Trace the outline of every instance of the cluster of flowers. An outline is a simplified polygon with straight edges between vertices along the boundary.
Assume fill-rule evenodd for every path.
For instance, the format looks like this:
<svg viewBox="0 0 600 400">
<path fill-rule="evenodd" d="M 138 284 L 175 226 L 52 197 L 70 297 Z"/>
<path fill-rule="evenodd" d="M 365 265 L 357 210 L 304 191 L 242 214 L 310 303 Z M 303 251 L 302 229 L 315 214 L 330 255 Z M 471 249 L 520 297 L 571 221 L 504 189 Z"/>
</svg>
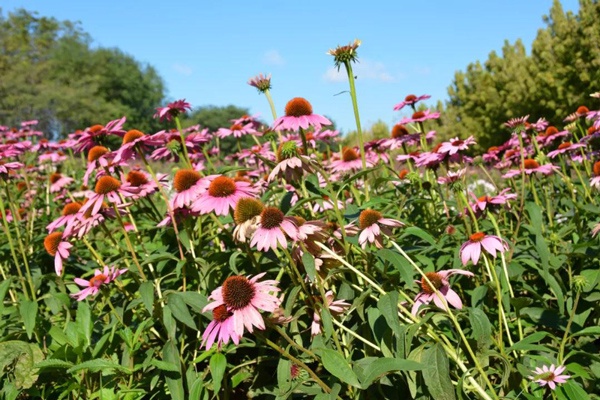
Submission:
<svg viewBox="0 0 600 400">
<path fill-rule="evenodd" d="M 402 185 L 416 176 L 421 179 L 444 165 L 447 175 L 437 177 L 437 184 L 452 187 L 463 181 L 473 160 L 466 152 L 476 143 L 473 137 L 444 141 L 430 149 L 437 132 L 424 130 L 424 122 L 440 117 L 438 112 L 416 109 L 415 104 L 430 97 L 409 95 L 393 109 L 412 107 L 413 113 L 393 127 L 390 137 L 365 143 L 364 148 L 339 146 L 339 132 L 324 128 L 332 123 L 326 118 L 313 112 L 312 105 L 304 98 L 294 98 L 287 103 L 284 116 L 276 119 L 270 128 L 263 126 L 255 116 L 244 116 L 231 121 L 231 126 L 212 133 L 198 126 L 147 134 L 135 129 L 125 130 L 126 117 L 70 134 L 67 139 L 54 143 L 41 138 L 42 133 L 35 130 L 35 121 L 24 122 L 19 130 L 0 126 L 0 179 L 24 182 L 23 211 L 38 190 L 47 190 L 53 201 L 63 206 L 61 215 L 48 224 L 44 247 L 55 260 L 55 273 L 61 277 L 75 241 L 82 240 L 97 227 L 103 228 L 107 220 L 117 220 L 124 230 L 138 230 L 133 220 L 126 222 L 133 206 L 144 201 L 152 205 L 152 196 L 160 194 L 165 200 L 166 211 L 156 226 L 166 228 L 203 215 L 234 216 L 233 236 L 237 242 L 261 252 L 286 252 L 299 265 L 306 253 L 313 257 L 317 270 L 327 263 L 331 253 L 322 251 L 324 247 L 343 255 L 343 238 L 356 235 L 362 251 L 368 251 L 369 246 L 384 247 L 386 238 L 405 223 L 386 217 L 378 210 L 365 207 L 350 223 L 328 220 L 325 213 L 330 210 L 338 215 L 353 201 L 353 196 L 341 190 L 342 199 L 323 194 L 318 200 L 299 202 L 307 198 L 304 178 L 309 174 L 316 175 L 320 191 L 325 194 L 331 184 L 342 180 L 351 173 L 385 164 L 398 173 L 393 185 Z M 548 160 L 567 155 L 562 161 L 575 164 L 596 158 L 600 127 L 600 112 L 581 108 L 566 120 L 573 125 L 561 131 L 540 120 L 532 124 L 524 117 L 507 123 L 513 131 L 511 139 L 501 146 L 492 148 L 483 155 L 483 161 L 500 170 L 507 179 L 538 173 L 546 175 L 560 171 Z M 258 281 L 265 273 L 253 277 L 231 276 L 209 296 L 211 302 L 204 310 L 212 312 L 213 318 L 203 334 L 203 343 L 208 349 L 214 344 L 239 343 L 245 330 L 266 329 L 260 311 L 277 314 L 282 300 L 274 295 L 279 289 L 277 280 Z M 472 271 L 452 269 L 426 273 L 417 283 L 421 288 L 412 305 L 412 314 L 417 316 L 423 306 L 432 302 L 441 309 L 462 308 L 462 298 L 450 287 L 449 278 L 453 275 L 474 276 Z M 509 249 L 508 243 L 500 236 L 473 231 L 459 250 L 462 265 L 477 265 L 485 252 L 493 258 Z M 221 151 L 211 145 L 214 136 L 241 138 L 248 135 L 255 139 L 256 145 L 223 157 L 223 161 L 240 167 L 235 176 L 204 173 Z M 472 201 L 465 201 L 463 214 L 478 219 L 497 207 L 507 207 L 516 197 L 509 188 L 480 197 L 471 192 Z M 88 280 L 75 278 L 74 282 L 84 289 L 71 295 L 81 301 L 128 270 L 105 266 Z M 300 205 L 298 215 L 286 215 L 281 208 L 261 202 L 275 182 L 291 195 L 291 206 Z M 87 167 L 76 190 L 76 179 L 62 174 L 57 166 L 75 153 L 87 156 Z M 187 102 L 180 100 L 157 110 L 156 117 L 169 122 L 191 108 Z M 565 367 L 537 370 L 536 381 L 553 387 L 569 377 L 561 374 Z M 320 306 L 328 308 L 334 315 L 346 312 L 351 305 L 328 291 Z M 150 161 L 183 163 L 173 176 L 153 172 Z M 26 180 L 31 170 L 49 175 L 46 189 Z M 311 333 L 316 336 L 321 330 L 318 308 L 315 303 Z M 591 185 L 600 186 L 600 162 L 595 162 Z M 26 165 L 21 161 L 25 153 L 37 155 L 38 166 Z M 262 76 L 251 82 L 253 86 L 270 88 L 270 79 Z M 574 124 L 587 121 L 587 134 L 578 137 Z M 28 217 L 3 209 L 3 218 L 20 220 Z M 116 137 L 122 142 L 118 149 L 110 149 L 108 143 Z M 368 182 L 358 179 L 354 183 L 358 189 L 367 189 Z M 260 142 L 259 137 L 273 137 L 276 132 L 280 143 L 268 140 Z M 87 189 L 91 179 L 94 183 L 93 189 Z M 302 215 L 316 217 L 307 221 Z"/>
</svg>

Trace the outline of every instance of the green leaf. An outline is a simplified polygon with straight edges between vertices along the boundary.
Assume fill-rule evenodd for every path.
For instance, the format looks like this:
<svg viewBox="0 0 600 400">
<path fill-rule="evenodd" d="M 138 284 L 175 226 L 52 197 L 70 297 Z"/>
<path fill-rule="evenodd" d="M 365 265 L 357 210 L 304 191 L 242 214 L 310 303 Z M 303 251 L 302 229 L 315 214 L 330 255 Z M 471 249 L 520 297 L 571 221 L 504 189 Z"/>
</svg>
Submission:
<svg viewBox="0 0 600 400">
<path fill-rule="evenodd" d="M 302 254 L 302 264 L 303 264 L 306 271 L 307 275 L 311 282 L 315 282 L 316 275 L 315 260 L 313 255 L 306 251 Z"/>
<path fill-rule="evenodd" d="M 159 360 L 155 359 L 151 359 L 150 365 L 152 365 L 161 370 L 170 372 L 174 372 L 179 373 L 180 371 L 178 366 L 169 362 Z"/>
<path fill-rule="evenodd" d="M 362 388 L 367 389 L 375 380 L 380 378 L 386 374 L 395 371 L 410 371 L 423 370 L 426 366 L 415 361 L 397 358 L 379 358 L 368 366 L 367 373 L 362 383 Z"/>
<path fill-rule="evenodd" d="M 76 321 L 78 329 L 79 337 L 85 345 L 89 347 L 93 327 L 90 308 L 87 302 L 80 301 L 82 302 L 78 302 L 78 306 L 76 316 Z"/>
<path fill-rule="evenodd" d="M 381 249 L 376 252 L 377 256 L 384 261 L 387 261 L 399 271 L 401 277 L 404 282 L 412 284 L 414 277 L 413 269 L 409 262 L 400 254 L 394 250 L 386 249 Z"/>
<path fill-rule="evenodd" d="M 536 332 L 526 337 L 522 340 L 516 343 L 505 351 L 508 353 L 517 350 L 541 350 L 540 347 L 544 350 L 548 350 L 544 346 L 534 345 L 532 344 L 538 342 L 544 338 L 550 333 L 546 332 Z"/>
<path fill-rule="evenodd" d="M 172 293 L 168 295 L 168 301 L 167 305 L 175 318 L 189 327 L 197 331 L 197 327 L 193 318 L 192 317 L 186 304 L 182 297 L 177 293 Z"/>
<path fill-rule="evenodd" d="M 351 385 L 360 388 L 360 384 L 356 375 L 345 358 L 336 351 L 329 349 L 320 349 L 319 353 L 320 353 L 322 363 L 326 370 L 343 382 Z"/>
<path fill-rule="evenodd" d="M 390 291 L 381 297 L 377 304 L 377 307 L 386 320 L 389 326 L 396 335 L 400 335 L 400 323 L 398 315 L 398 293 L 394 291 Z"/>
<path fill-rule="evenodd" d="M 47 359 L 42 361 L 41 361 L 35 365 L 35 368 L 71 368 L 74 364 L 71 362 L 63 360 L 57 359 Z"/>
<path fill-rule="evenodd" d="M 146 281 L 141 284 L 139 288 L 140 295 L 143 303 L 147 310 L 152 315 L 154 307 L 154 286 L 152 281 Z"/>
<path fill-rule="evenodd" d="M 492 330 L 492 326 L 487 316 L 484 311 L 478 308 L 469 308 L 469 319 L 471 326 L 473 337 L 477 343 L 477 347 L 479 351 L 483 351 L 488 348 L 491 344 Z"/>
<path fill-rule="evenodd" d="M 214 393 L 217 394 L 219 393 L 227 365 L 226 356 L 222 353 L 219 352 L 212 355 L 209 364 L 211 373 L 213 380 L 213 385 Z"/>
<path fill-rule="evenodd" d="M 583 400 L 589 400 L 590 398 L 587 392 L 576 383 L 572 380 L 568 380 L 567 382 L 559 386 L 564 392 L 566 396 L 565 399 L 572 400 L 572 399 Z"/>
<path fill-rule="evenodd" d="M 177 347 L 174 341 L 170 338 L 165 344 L 163 348 L 163 361 L 171 364 L 177 366 L 179 374 L 167 375 L 166 377 L 167 385 L 173 400 L 185 400 L 182 376 L 181 371 L 181 366 Z"/>
<path fill-rule="evenodd" d="M 38 372 L 35 365 L 43 360 L 44 355 L 36 344 L 13 340 L 0 343 L 0 376 L 8 365 L 12 365 L 14 379 L 12 382 L 17 389 L 26 389 L 32 387 L 38 378 Z M 3 380 L 8 383 L 8 378 Z"/>
<path fill-rule="evenodd" d="M 291 372 L 291 363 L 288 359 L 280 358 L 277 369 L 277 380 L 279 392 L 279 395 L 284 396 L 291 388 L 292 383 Z"/>
<path fill-rule="evenodd" d="M 32 300 L 21 300 L 19 306 L 19 310 L 24 324 L 28 339 L 31 339 L 33 331 L 35 327 L 36 320 L 38 309 L 38 305 L 36 301 Z"/>
<path fill-rule="evenodd" d="M 133 372 L 130 369 L 112 361 L 104 359 L 93 359 L 76 365 L 67 370 L 67 373 L 71 374 L 78 371 L 83 370 L 87 370 L 91 372 L 94 372 L 110 370 L 114 370 L 130 374 Z"/>
<path fill-rule="evenodd" d="M 437 244 L 435 240 L 432 235 L 422 229 L 415 226 L 404 228 L 401 238 L 403 238 L 409 235 L 410 235 L 418 237 L 426 242 L 430 245 L 437 248 Z"/>
<path fill-rule="evenodd" d="M 422 374 L 429 393 L 435 400 L 456 400 L 455 391 L 449 375 L 449 361 L 447 356 L 440 344 L 435 344 L 423 352 L 421 361 L 425 365 L 429 368 L 423 370 Z"/>
<path fill-rule="evenodd" d="M 593 336 L 600 335 L 600 326 L 590 326 L 592 327 L 588 327 L 576 332 L 571 335 L 572 337 L 579 336 L 591 335 Z"/>
</svg>

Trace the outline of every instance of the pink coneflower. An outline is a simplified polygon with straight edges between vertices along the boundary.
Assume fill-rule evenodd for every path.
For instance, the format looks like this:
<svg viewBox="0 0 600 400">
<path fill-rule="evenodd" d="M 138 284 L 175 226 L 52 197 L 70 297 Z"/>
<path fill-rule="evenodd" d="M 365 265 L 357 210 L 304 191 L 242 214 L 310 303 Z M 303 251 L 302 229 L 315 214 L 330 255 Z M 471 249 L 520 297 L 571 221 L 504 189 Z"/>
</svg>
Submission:
<svg viewBox="0 0 600 400">
<path fill-rule="evenodd" d="M 414 281 L 421 286 L 421 292 L 415 297 L 415 301 L 411 311 L 412 315 L 416 315 L 421 305 L 428 304 L 433 300 L 436 306 L 445 310 L 446 306 L 445 302 L 436 294 L 435 289 L 439 292 L 444 300 L 455 308 L 458 309 L 462 309 L 462 301 L 456 292 L 451 289 L 448 280 L 449 277 L 454 274 L 459 274 L 471 277 L 475 275 L 468 271 L 457 269 L 451 269 L 449 270 L 424 273 L 433 286 L 433 287 L 423 278 L 419 281 Z"/>
<path fill-rule="evenodd" d="M 82 207 L 80 211 L 84 213 L 89 209 L 92 209 L 92 214 L 96 214 L 102 206 L 103 202 L 107 201 L 117 205 L 123 203 L 122 197 L 131 197 L 138 193 L 139 189 L 127 183 L 123 183 L 114 177 L 106 175 L 99 178 L 96 183 L 94 192 L 93 192 L 88 196 L 88 200 Z"/>
<path fill-rule="evenodd" d="M 99 291 L 101 286 L 109 283 L 115 280 L 119 276 L 128 271 L 127 269 L 118 269 L 114 266 L 110 268 L 105 265 L 103 270 L 96 269 L 93 277 L 88 280 L 79 278 L 75 278 L 74 281 L 78 286 L 85 288 L 77 293 L 69 295 L 78 301 L 82 301 L 89 296 L 95 296 Z"/>
<path fill-rule="evenodd" d="M 530 115 L 526 115 L 521 117 L 513 118 L 508 121 L 503 125 L 507 127 L 507 128 L 512 129 L 515 131 L 524 131 L 526 128 L 527 121 Z"/>
<path fill-rule="evenodd" d="M 527 377 L 542 386 L 542 387 L 547 385 L 551 390 L 555 390 L 557 384 L 563 384 L 572 376 L 568 375 L 561 375 L 565 370 L 565 366 L 556 366 L 553 364 L 549 367 L 545 365 L 542 368 L 538 367 L 532 372 L 536 375 Z"/>
<path fill-rule="evenodd" d="M 259 251 L 268 251 L 268 249 L 276 249 L 278 244 L 285 248 L 287 245 L 286 233 L 291 239 L 295 239 L 297 234 L 297 228 L 294 221 L 291 217 L 285 217 L 282 211 L 275 207 L 265 207 L 261 213 L 260 218 L 260 226 L 253 234 L 250 246 L 256 246 Z"/>
<path fill-rule="evenodd" d="M 307 129 L 312 126 L 316 129 L 321 129 L 321 125 L 332 125 L 331 121 L 321 115 L 313 114 L 312 105 L 305 99 L 297 96 L 288 102 L 285 107 L 285 116 L 276 119 L 273 124 L 273 130 L 291 130 L 296 131 L 300 128 Z"/>
<path fill-rule="evenodd" d="M 63 232 L 53 232 L 46 236 L 44 240 L 44 247 L 48 254 L 55 257 L 55 271 L 58 276 L 61 276 L 63 271 L 63 260 L 69 257 L 70 254 L 69 249 L 74 246 L 68 242 L 63 241 L 64 236 Z"/>
<path fill-rule="evenodd" d="M 78 202 L 71 202 L 73 203 L 66 204 L 63 208 L 61 216 L 49 224 L 46 228 L 49 232 L 53 232 L 56 229 L 67 224 L 67 225 L 75 219 L 77 214 L 81 208 L 82 204 Z"/>
<path fill-rule="evenodd" d="M 329 310 L 332 315 L 340 315 L 347 311 L 350 307 L 352 305 L 348 303 L 343 299 L 334 300 L 335 296 L 333 292 L 330 290 L 325 293 L 325 303 L 321 306 Z M 313 315 L 313 320 L 311 324 L 311 336 L 315 336 L 321 333 L 321 320 L 319 312 L 316 310 L 314 310 Z"/>
<path fill-rule="evenodd" d="M 136 148 L 145 153 L 150 151 L 151 148 L 163 144 L 163 141 L 161 135 L 147 135 L 140 131 L 133 129 L 135 130 L 130 130 L 123 136 L 122 145 L 115 153 L 114 161 L 119 162 L 122 160 L 129 160 L 135 158 L 137 154 L 136 152 Z"/>
<path fill-rule="evenodd" d="M 381 234 L 383 233 L 387 236 L 391 235 L 391 228 L 405 225 L 401 222 L 393 219 L 384 218 L 380 212 L 370 209 L 366 209 L 361 212 L 358 219 L 360 232 L 358 241 L 362 248 L 366 248 L 367 243 L 374 243 L 377 248 L 382 248 Z"/>
<path fill-rule="evenodd" d="M 536 160 L 532 159 L 524 159 L 524 170 L 527 175 L 535 173 L 541 173 L 545 175 L 549 175 L 556 171 L 560 169 L 558 167 L 551 164 L 540 165 Z M 511 178 L 520 175 L 522 171 L 519 169 L 513 169 L 515 170 L 510 170 L 501 177 L 505 178 Z"/>
<path fill-rule="evenodd" d="M 6 163 L 1 160 L 0 161 L 0 176 L 3 175 L 8 175 L 11 171 L 15 171 L 20 169 L 24 167 L 24 164 L 23 164 L 19 162 L 10 162 Z"/>
<path fill-rule="evenodd" d="M 583 105 L 578 107 L 576 111 L 568 116 L 562 121 L 565 122 L 572 122 L 582 117 L 584 117 L 589 113 L 589 109 L 585 106 L 584 107 Z"/>
<path fill-rule="evenodd" d="M 470 145 L 477 144 L 473 136 L 471 136 L 464 140 L 457 138 L 452 139 L 447 142 L 443 142 L 438 150 L 439 153 L 446 153 L 450 155 L 456 154 L 459 151 L 467 150 Z"/>
<path fill-rule="evenodd" d="M 597 188 L 600 188 L 600 161 L 596 161 L 593 166 L 593 172 L 594 176 L 590 181 L 590 186 Z"/>
<path fill-rule="evenodd" d="M 251 86 L 255 87 L 260 92 L 264 92 L 271 89 L 271 74 L 270 74 L 266 76 L 261 73 L 260 74 L 254 77 L 249 79 L 247 83 Z"/>
<path fill-rule="evenodd" d="M 431 112 L 428 108 L 427 110 L 414 112 L 411 117 L 405 117 L 398 123 L 403 124 L 418 122 L 423 122 L 427 120 L 434 119 L 436 119 L 440 117 L 440 113 L 438 112 Z"/>
<path fill-rule="evenodd" d="M 307 173 L 312 173 L 311 162 L 310 158 L 301 154 L 298 148 L 298 144 L 294 141 L 290 141 L 280 144 L 277 153 L 277 160 L 278 162 L 269 175 L 268 180 L 271 181 L 280 176 L 289 182 L 300 180 L 306 170 Z"/>
<path fill-rule="evenodd" d="M 228 311 L 232 313 L 233 323 L 233 332 L 240 337 L 243 335 L 245 327 L 252 334 L 254 326 L 261 330 L 265 329 L 264 321 L 259 311 L 273 312 L 280 306 L 281 300 L 272 294 L 280 290 L 277 286 L 279 281 L 273 280 L 266 280 L 261 282 L 257 281 L 266 274 L 262 273 L 250 279 L 244 276 L 237 275 L 228 277 L 224 282 L 222 286 L 212 291 L 208 299 L 213 301 L 203 308 L 203 312 L 211 311 L 220 306 L 225 305 Z"/>
<path fill-rule="evenodd" d="M 257 134 L 257 131 L 253 127 L 252 123 L 245 124 L 247 125 L 235 124 L 231 125 L 230 128 L 220 128 L 216 133 L 217 137 L 224 138 L 228 136 L 232 136 L 236 138 L 240 138 L 245 135 L 252 134 Z"/>
<path fill-rule="evenodd" d="M 508 249 L 508 245 L 504 240 L 497 236 L 491 235 L 487 235 L 482 232 L 478 232 L 471 235 L 468 241 L 463 244 L 460 249 L 461 262 L 466 266 L 468 263 L 469 259 L 475 264 L 477 264 L 483 248 L 488 253 L 494 257 L 496 257 L 496 251 L 503 252 Z"/>
<path fill-rule="evenodd" d="M 440 184 L 451 184 L 460 180 L 464 175 L 466 171 L 466 168 L 465 168 L 455 171 L 449 171 L 447 172 L 447 176 L 443 177 L 439 177 L 437 181 Z"/>
<path fill-rule="evenodd" d="M 334 173 L 339 172 L 356 171 L 362 169 L 362 163 L 360 155 L 354 148 L 346 147 L 342 149 L 341 160 L 332 161 L 329 167 Z M 366 160 L 367 167 L 371 167 L 374 165 L 370 160 Z"/>
<path fill-rule="evenodd" d="M 206 185 L 208 185 L 207 190 L 202 193 L 197 200 L 193 201 L 191 208 L 195 211 L 206 214 L 214 211 L 216 215 L 227 215 L 231 209 L 235 209 L 237 202 L 244 197 L 254 197 L 258 191 L 250 183 L 242 180 L 236 181 L 228 177 L 221 175 L 211 175 L 204 179 Z"/>
<path fill-rule="evenodd" d="M 173 208 L 182 208 L 190 205 L 206 190 L 207 186 L 199 172 L 192 169 L 180 169 L 175 174 L 173 182 L 173 187 L 177 193 L 175 195 L 171 200 L 171 204 Z"/>
<path fill-rule="evenodd" d="M 137 170 L 131 170 L 125 177 L 121 177 L 133 187 L 135 187 L 139 189 L 138 193 L 133 196 L 134 199 L 142 198 L 154 193 L 160 190 L 158 186 L 151 176 L 151 175 L 145 172 Z M 168 184 L 167 179 L 167 175 L 158 173 L 156 176 L 158 183 L 165 187 Z"/>
<path fill-rule="evenodd" d="M 548 126 L 543 134 L 537 135 L 536 139 L 539 145 L 543 148 L 551 145 L 557 139 L 569 136 L 572 134 L 568 130 L 558 131 L 557 127 L 552 126 Z"/>
<path fill-rule="evenodd" d="M 415 106 L 413 105 L 420 101 L 429 99 L 432 96 L 428 95 L 422 95 L 417 97 L 416 95 L 410 94 L 405 97 L 404 101 L 401 102 L 395 105 L 393 109 L 394 111 L 398 111 L 408 105 L 409 106 Z"/>
<path fill-rule="evenodd" d="M 123 118 L 111 121 L 104 126 L 100 125 L 94 125 L 86 129 L 79 137 L 74 147 L 76 151 L 80 151 L 87 150 L 101 143 L 107 135 L 115 135 L 121 137 L 126 133 L 122 128 L 126 121 L 126 117 L 121 117 Z"/>
<path fill-rule="evenodd" d="M 472 192 L 471 195 L 476 202 L 470 204 L 470 206 L 475 212 L 481 211 L 485 211 L 487 207 L 492 206 L 497 206 L 507 204 L 509 200 L 517 199 L 517 195 L 513 193 L 509 193 L 511 189 L 509 188 L 505 188 L 499 193 L 495 196 L 488 196 L 476 197 Z"/>
<path fill-rule="evenodd" d="M 201 346 L 205 346 L 205 350 L 209 350 L 216 341 L 219 350 L 223 344 L 229 343 L 230 339 L 237 345 L 239 344 L 241 336 L 236 333 L 234 327 L 234 322 L 233 313 L 227 309 L 226 304 L 221 304 L 212 310 L 213 319 L 206 328 L 202 336 L 202 342 Z"/>
<path fill-rule="evenodd" d="M 183 100 L 178 100 L 174 102 L 169 103 L 166 107 L 162 107 L 156 108 L 157 112 L 152 116 L 155 118 L 159 118 L 160 121 L 163 121 L 165 118 L 168 122 L 172 120 L 172 118 L 176 117 L 180 114 L 184 113 L 188 110 L 191 110 L 191 105 L 184 100 L 186 99 L 181 99 Z"/>
<path fill-rule="evenodd" d="M 570 142 L 565 142 L 560 144 L 556 150 L 551 151 L 546 155 L 550 158 L 555 158 L 557 155 L 562 154 L 569 152 L 578 148 L 585 147 L 586 145 L 582 143 L 576 143 L 574 144 Z"/>
<path fill-rule="evenodd" d="M 72 183 L 74 180 L 73 178 L 67 177 L 59 173 L 55 173 L 50 176 L 49 181 L 50 179 L 50 192 L 53 193 L 59 192 L 61 190 L 65 187 Z"/>
</svg>

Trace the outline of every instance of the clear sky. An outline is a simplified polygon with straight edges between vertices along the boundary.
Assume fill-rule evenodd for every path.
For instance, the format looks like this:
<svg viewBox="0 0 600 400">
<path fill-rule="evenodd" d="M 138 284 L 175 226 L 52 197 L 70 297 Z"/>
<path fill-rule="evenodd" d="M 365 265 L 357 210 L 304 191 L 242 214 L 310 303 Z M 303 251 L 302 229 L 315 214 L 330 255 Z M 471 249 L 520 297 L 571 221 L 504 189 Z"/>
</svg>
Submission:
<svg viewBox="0 0 600 400">
<path fill-rule="evenodd" d="M 290 98 L 301 96 L 311 101 L 315 113 L 326 115 L 335 121 L 340 130 L 347 131 L 355 128 L 350 98 L 347 94 L 335 95 L 349 88 L 345 76 L 337 74 L 327 50 L 360 38 L 362 44 L 358 51 L 360 63 L 356 66 L 358 101 L 363 128 L 380 119 L 392 126 L 403 116 L 392 108 L 408 94 L 431 94 L 430 105 L 447 98 L 447 91 L 457 70 L 465 70 L 469 62 L 484 61 L 492 50 L 500 51 L 505 40 L 512 42 L 521 38 L 529 51 L 538 29 L 545 27 L 542 17 L 550 11 L 552 0 L 531 0 L 367 1 L 307 0 L 299 2 L 284 0 L 167 1 L 151 0 L 2 0 L 1 6 L 4 16 L 15 9 L 22 8 L 62 20 L 80 21 L 82 29 L 91 35 L 94 46 L 117 47 L 144 63 L 153 65 L 164 79 L 170 100 L 185 98 L 194 106 L 234 104 L 248 109 L 270 123 L 272 118 L 266 99 L 245 82 L 259 73 L 272 74 L 272 94 L 279 116 Z M 577 13 L 577 0 L 562 0 L 563 8 Z"/>
</svg>

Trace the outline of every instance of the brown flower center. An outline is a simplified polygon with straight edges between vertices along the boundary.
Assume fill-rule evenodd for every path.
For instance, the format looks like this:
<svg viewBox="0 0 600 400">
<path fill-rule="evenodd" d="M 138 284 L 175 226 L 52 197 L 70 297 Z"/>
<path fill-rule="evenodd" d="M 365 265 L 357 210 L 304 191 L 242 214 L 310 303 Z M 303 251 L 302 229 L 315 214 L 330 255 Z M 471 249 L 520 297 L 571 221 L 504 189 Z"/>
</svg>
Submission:
<svg viewBox="0 0 600 400">
<path fill-rule="evenodd" d="M 353 148 L 345 147 L 342 151 L 342 159 L 344 162 L 348 162 L 353 161 L 359 159 L 359 155 Z"/>
<path fill-rule="evenodd" d="M 59 173 L 53 173 L 50 177 L 50 183 L 53 184 L 59 181 L 62 177 L 63 176 Z"/>
<path fill-rule="evenodd" d="M 72 215 L 76 214 L 80 209 L 82 206 L 82 204 L 78 202 L 74 202 L 68 204 L 63 207 L 62 214 L 63 216 Z"/>
<path fill-rule="evenodd" d="M 409 133 L 405 126 L 401 124 L 396 124 L 392 129 L 391 133 L 391 137 L 396 139 L 409 134 Z"/>
<path fill-rule="evenodd" d="M 489 148 L 488 151 L 488 152 L 492 153 L 490 152 L 495 152 L 499 150 L 500 149 L 496 146 L 493 146 Z"/>
<path fill-rule="evenodd" d="M 220 305 L 215 308 L 214 308 L 212 312 L 213 314 L 213 320 L 217 321 L 218 322 L 223 322 L 233 315 L 233 313 L 227 310 L 227 306 L 223 305 Z"/>
<path fill-rule="evenodd" d="M 409 170 L 407 169 L 402 169 L 398 174 L 400 180 L 401 178 L 401 180 L 405 178 L 409 172 Z"/>
<path fill-rule="evenodd" d="M 225 176 L 219 176 L 214 179 L 210 184 L 208 190 L 209 195 L 213 197 L 228 197 L 236 192 L 236 186 L 234 180 Z"/>
<path fill-rule="evenodd" d="M 90 127 L 88 129 L 91 133 L 95 134 L 99 132 L 104 129 L 104 126 L 98 124 Z"/>
<path fill-rule="evenodd" d="M 366 209 L 361 212 L 359 216 L 359 226 L 361 230 L 365 229 L 371 226 L 379 221 L 383 217 L 381 213 L 377 211 L 370 209 Z"/>
<path fill-rule="evenodd" d="M 197 183 L 201 179 L 201 175 L 196 171 L 192 169 L 181 169 L 176 172 L 174 177 L 173 186 L 178 193 L 180 193 L 189 189 Z"/>
<path fill-rule="evenodd" d="M 530 159 L 525 159 L 524 161 L 524 165 L 525 169 L 529 170 L 538 168 L 540 166 L 538 162 L 536 160 Z"/>
<path fill-rule="evenodd" d="M 107 194 L 116 190 L 120 188 L 121 182 L 115 178 L 110 176 L 103 176 L 96 181 L 95 192 L 98 194 Z"/>
<path fill-rule="evenodd" d="M 478 201 L 481 202 L 490 202 L 491 200 L 492 199 L 488 196 L 482 196 L 478 198 Z"/>
<path fill-rule="evenodd" d="M 124 135 L 123 139 L 122 144 L 126 144 L 131 142 L 144 136 L 145 134 L 142 132 L 138 130 L 132 129 L 134 130 L 130 130 Z"/>
<path fill-rule="evenodd" d="M 125 180 L 133 186 L 138 187 L 144 185 L 148 183 L 148 180 L 144 173 L 143 173 L 139 171 L 130 171 Z"/>
<path fill-rule="evenodd" d="M 223 300 L 230 309 L 236 310 L 241 309 L 249 305 L 254 297 L 256 292 L 254 285 L 245 276 L 231 276 L 226 279 L 222 287 L 222 292 Z"/>
<path fill-rule="evenodd" d="M 559 151 L 560 150 L 571 147 L 572 143 L 570 142 L 563 142 L 565 143 L 561 143 L 558 147 Z"/>
<path fill-rule="evenodd" d="M 553 126 L 548 126 L 545 131 L 545 136 L 549 136 L 555 134 L 559 132 L 557 128 Z"/>
<path fill-rule="evenodd" d="M 418 111 L 414 113 L 413 112 L 412 119 L 419 119 L 424 117 L 425 115 L 426 114 L 422 111 Z"/>
<path fill-rule="evenodd" d="M 44 242 L 44 247 L 48 253 L 52 256 L 55 256 L 58 250 L 59 245 L 62 240 L 62 232 L 54 232 L 50 234 L 45 237 Z"/>
<path fill-rule="evenodd" d="M 263 204 L 258 200 L 252 198 L 244 197 L 237 202 L 236 207 L 234 213 L 234 220 L 237 224 L 241 224 L 261 214 L 264 208 Z"/>
<path fill-rule="evenodd" d="M 435 272 L 424 273 L 433 286 L 433 289 L 426 280 L 422 277 L 421 283 L 422 291 L 426 294 L 431 294 L 435 293 L 435 289 L 439 290 L 443 285 L 443 280 L 441 275 Z"/>
<path fill-rule="evenodd" d="M 486 234 L 482 232 L 477 232 L 471 235 L 470 234 L 469 240 L 473 242 L 479 242 L 483 240 L 485 238 Z"/>
<path fill-rule="evenodd" d="M 282 211 L 275 207 L 265 207 L 261 213 L 261 226 L 266 229 L 278 228 L 284 220 L 284 215 Z"/>
<path fill-rule="evenodd" d="M 460 140 L 456 140 L 451 142 L 452 146 L 458 147 L 459 146 L 463 145 L 464 143 L 464 141 L 459 139 Z"/>
<path fill-rule="evenodd" d="M 600 176 L 600 161 L 598 161 L 594 163 L 593 167 L 593 171 L 595 176 Z"/>
<path fill-rule="evenodd" d="M 410 102 L 415 102 L 417 98 L 417 96 L 413 94 L 410 94 L 405 97 L 405 102 L 409 103 Z"/>
<path fill-rule="evenodd" d="M 576 113 L 580 115 L 585 114 L 586 114 L 590 111 L 589 110 L 586 106 L 579 106 L 577 109 Z"/>
<path fill-rule="evenodd" d="M 107 148 L 103 146 L 95 146 L 90 149 L 90 150 L 88 154 L 88 162 L 92 162 L 97 160 L 103 155 L 108 153 L 109 152 L 108 148 Z"/>
<path fill-rule="evenodd" d="M 232 131 L 239 131 L 243 129 L 243 126 L 239 124 L 235 124 L 230 127 L 231 132 Z"/>
<path fill-rule="evenodd" d="M 297 97 L 292 99 L 286 104 L 285 108 L 285 112 L 286 116 L 292 116 L 296 117 L 305 116 L 311 115 L 313 111 L 312 106 L 305 98 Z"/>
<path fill-rule="evenodd" d="M 101 286 L 107 278 L 107 276 L 103 274 L 99 274 L 89 279 L 89 286 L 91 287 L 95 287 L 97 288 Z"/>
</svg>

